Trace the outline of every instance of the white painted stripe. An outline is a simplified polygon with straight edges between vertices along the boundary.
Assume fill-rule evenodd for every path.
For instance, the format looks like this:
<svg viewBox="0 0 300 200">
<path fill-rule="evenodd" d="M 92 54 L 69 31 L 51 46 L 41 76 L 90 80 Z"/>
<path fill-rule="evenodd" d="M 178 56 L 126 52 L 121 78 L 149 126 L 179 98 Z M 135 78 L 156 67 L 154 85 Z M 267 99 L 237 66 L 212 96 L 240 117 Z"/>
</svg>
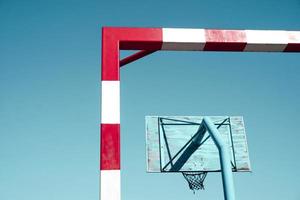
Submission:
<svg viewBox="0 0 300 200">
<path fill-rule="evenodd" d="M 286 31 L 280 31 L 260 30 L 246 30 L 247 44 L 244 50 L 245 51 L 257 51 L 262 52 L 260 51 L 271 52 L 276 51 L 281 52 L 284 50 L 287 45 L 288 41 L 288 35 Z"/>
<path fill-rule="evenodd" d="M 101 123 L 106 124 L 119 124 L 120 122 L 120 81 L 102 81 L 102 95 L 101 114 Z"/>
<path fill-rule="evenodd" d="M 101 170 L 100 173 L 100 199 L 103 200 L 120 200 L 121 198 L 121 185 L 120 170 Z"/>
<path fill-rule="evenodd" d="M 203 29 L 191 29 L 171 28 L 163 28 L 163 41 L 162 50 L 186 50 L 191 51 L 195 50 L 196 51 L 203 50 L 203 49 L 205 45 L 205 30 Z"/>
</svg>

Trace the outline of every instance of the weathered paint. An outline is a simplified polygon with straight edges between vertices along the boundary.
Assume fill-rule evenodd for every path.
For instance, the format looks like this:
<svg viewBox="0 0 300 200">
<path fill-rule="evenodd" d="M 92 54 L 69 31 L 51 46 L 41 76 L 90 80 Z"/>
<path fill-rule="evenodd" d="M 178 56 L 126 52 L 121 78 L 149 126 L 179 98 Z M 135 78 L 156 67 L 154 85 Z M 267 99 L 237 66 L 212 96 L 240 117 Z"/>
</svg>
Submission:
<svg viewBox="0 0 300 200">
<path fill-rule="evenodd" d="M 158 126 L 158 116 L 146 116 L 146 130 L 147 164 L 147 172 L 170 172 L 171 168 L 171 163 L 163 171 L 162 169 L 170 160 L 168 150 L 169 149 L 172 157 L 192 138 L 197 131 L 203 119 L 201 116 L 162 116 L 164 123 L 175 125 L 164 125 L 164 129 L 168 146 L 163 135 L 162 125 Z M 215 123 L 219 123 L 228 118 L 230 121 L 218 129 L 225 143 L 227 144 L 230 154 L 232 162 L 237 166 L 233 171 L 251 171 L 249 157 L 243 118 L 238 116 L 231 117 L 225 116 L 212 116 L 211 118 Z M 190 157 L 188 160 L 179 171 L 220 171 L 221 169 L 218 150 L 212 139 L 210 137 L 206 142 L 201 145 Z M 172 120 L 181 120 L 197 124 L 191 124 Z M 174 159 L 174 163 L 179 158 L 180 154 Z M 210 134 L 206 131 L 204 138 L 205 138 Z M 164 161 L 162 164 L 160 160 Z"/>
<path fill-rule="evenodd" d="M 244 31 L 228 30 L 206 30 L 205 33 L 206 43 L 204 49 L 204 51 L 243 51 L 246 45 L 247 41 L 246 33 Z"/>
<path fill-rule="evenodd" d="M 207 29 L 199 29 L 177 28 L 162 28 L 162 41 L 163 41 L 161 50 L 191 51 L 232 51 L 241 52 L 245 51 L 252 52 L 300 52 L 300 31 L 267 30 L 229 30 Z"/>
<path fill-rule="evenodd" d="M 120 125 L 118 124 L 101 124 L 101 150 L 100 165 L 100 169 L 103 170 L 113 170 L 120 169 Z"/>
</svg>

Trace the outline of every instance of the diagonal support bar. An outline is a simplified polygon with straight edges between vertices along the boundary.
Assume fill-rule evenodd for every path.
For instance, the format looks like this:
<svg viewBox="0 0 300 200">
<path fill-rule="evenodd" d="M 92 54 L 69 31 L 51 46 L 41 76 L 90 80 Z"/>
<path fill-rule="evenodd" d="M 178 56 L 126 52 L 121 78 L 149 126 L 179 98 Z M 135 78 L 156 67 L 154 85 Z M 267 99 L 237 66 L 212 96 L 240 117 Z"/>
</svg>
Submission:
<svg viewBox="0 0 300 200">
<path fill-rule="evenodd" d="M 125 58 L 120 61 L 120 67 L 121 67 L 134 61 L 146 56 L 155 52 L 156 51 L 158 50 L 142 50 L 138 52 Z"/>
</svg>

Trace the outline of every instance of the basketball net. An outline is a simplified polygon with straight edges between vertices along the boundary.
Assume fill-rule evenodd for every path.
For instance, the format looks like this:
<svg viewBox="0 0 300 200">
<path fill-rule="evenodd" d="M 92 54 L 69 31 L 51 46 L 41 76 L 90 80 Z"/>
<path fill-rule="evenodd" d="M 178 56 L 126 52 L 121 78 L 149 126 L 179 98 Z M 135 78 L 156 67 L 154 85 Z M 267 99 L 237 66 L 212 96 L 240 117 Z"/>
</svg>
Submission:
<svg viewBox="0 0 300 200">
<path fill-rule="evenodd" d="M 204 181 L 206 177 L 207 173 L 208 172 L 182 172 L 182 173 L 184 177 L 188 183 L 189 184 L 189 188 L 195 193 L 195 190 L 204 190 Z"/>
</svg>

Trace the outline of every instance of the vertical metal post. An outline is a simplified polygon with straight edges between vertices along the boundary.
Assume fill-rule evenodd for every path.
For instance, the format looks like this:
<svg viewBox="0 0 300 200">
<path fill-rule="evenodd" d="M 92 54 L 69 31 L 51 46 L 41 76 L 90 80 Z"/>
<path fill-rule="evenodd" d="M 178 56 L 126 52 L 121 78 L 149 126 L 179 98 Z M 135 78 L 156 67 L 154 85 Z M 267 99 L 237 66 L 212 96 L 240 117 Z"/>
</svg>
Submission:
<svg viewBox="0 0 300 200">
<path fill-rule="evenodd" d="M 224 196 L 225 200 L 235 200 L 235 193 L 233 179 L 233 175 L 231 165 L 231 161 L 230 156 L 227 145 L 226 144 L 223 140 L 219 132 L 209 117 L 204 117 L 203 121 L 209 133 L 217 147 L 219 152 L 221 168 L 222 176 L 223 188 Z"/>
</svg>

